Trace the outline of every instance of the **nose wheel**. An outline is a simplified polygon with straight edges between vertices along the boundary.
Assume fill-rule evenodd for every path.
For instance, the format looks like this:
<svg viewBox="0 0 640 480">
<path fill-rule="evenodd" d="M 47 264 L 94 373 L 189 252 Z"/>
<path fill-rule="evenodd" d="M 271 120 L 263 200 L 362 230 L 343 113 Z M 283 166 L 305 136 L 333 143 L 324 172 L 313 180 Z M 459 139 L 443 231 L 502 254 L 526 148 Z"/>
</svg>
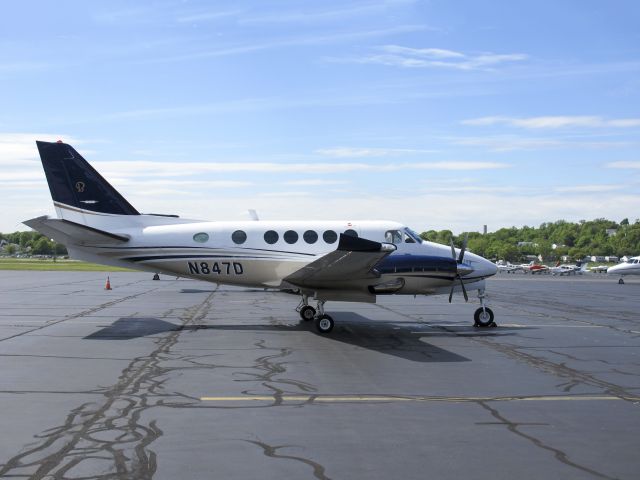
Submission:
<svg viewBox="0 0 640 480">
<path fill-rule="evenodd" d="M 490 308 L 486 307 L 481 307 L 476 310 L 474 314 L 474 326 L 486 328 L 487 327 L 495 327 L 497 326 L 494 320 L 494 313 Z"/>
<path fill-rule="evenodd" d="M 474 314 L 474 327 L 486 328 L 489 327 L 497 327 L 497 325 L 494 321 L 494 313 L 490 308 L 485 306 L 485 300 L 486 296 L 483 289 L 478 289 L 478 297 L 480 301 L 481 307 L 476 310 Z"/>
</svg>

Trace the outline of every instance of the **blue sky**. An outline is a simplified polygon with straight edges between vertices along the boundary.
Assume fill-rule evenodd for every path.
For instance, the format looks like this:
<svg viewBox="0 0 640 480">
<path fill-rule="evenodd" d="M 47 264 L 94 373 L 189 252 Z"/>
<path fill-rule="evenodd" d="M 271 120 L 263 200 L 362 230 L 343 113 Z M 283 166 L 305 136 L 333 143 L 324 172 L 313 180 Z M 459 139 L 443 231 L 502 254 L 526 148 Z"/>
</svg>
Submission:
<svg viewBox="0 0 640 480">
<path fill-rule="evenodd" d="M 25 228 L 20 221 L 53 211 L 34 141 L 62 139 L 71 143 L 141 211 L 212 220 L 248 220 L 247 209 L 256 209 L 262 219 L 387 219 L 405 222 L 417 230 L 452 228 L 455 232 L 537 224 L 545 221 L 640 217 L 640 4 L 634 1 L 494 2 L 460 1 L 274 1 L 47 2 L 39 1 L 10 2 L 3 6 L 3 25 L 0 31 L 0 190 L 4 203 L 0 232 Z"/>
</svg>

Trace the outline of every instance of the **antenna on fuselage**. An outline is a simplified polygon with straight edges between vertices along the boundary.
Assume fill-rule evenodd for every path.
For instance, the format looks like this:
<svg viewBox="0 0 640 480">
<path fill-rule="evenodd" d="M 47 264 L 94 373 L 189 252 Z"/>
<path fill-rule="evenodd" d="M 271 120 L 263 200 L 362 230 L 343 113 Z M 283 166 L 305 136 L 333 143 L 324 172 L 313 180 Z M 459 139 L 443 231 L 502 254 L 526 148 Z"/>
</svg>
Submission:
<svg viewBox="0 0 640 480">
<path fill-rule="evenodd" d="M 259 218 L 256 210 L 254 209 L 249 209 L 248 211 L 250 218 L 254 221 L 259 221 Z"/>
</svg>

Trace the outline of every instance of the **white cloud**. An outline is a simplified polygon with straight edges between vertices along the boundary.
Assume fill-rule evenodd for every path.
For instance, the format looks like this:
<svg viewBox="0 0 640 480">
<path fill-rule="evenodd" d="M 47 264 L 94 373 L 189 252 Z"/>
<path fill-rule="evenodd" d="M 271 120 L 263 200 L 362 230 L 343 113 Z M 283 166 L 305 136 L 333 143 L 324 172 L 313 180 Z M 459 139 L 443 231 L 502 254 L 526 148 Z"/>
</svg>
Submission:
<svg viewBox="0 0 640 480">
<path fill-rule="evenodd" d="M 178 17 L 176 20 L 179 23 L 192 23 L 212 21 L 239 15 L 243 13 L 243 10 L 228 10 L 226 11 L 208 11 L 186 15 Z"/>
<path fill-rule="evenodd" d="M 396 0 L 389 2 L 389 1 L 362 3 L 351 6 L 326 10 L 319 10 L 299 11 L 288 13 L 282 11 L 275 15 L 267 14 L 252 16 L 240 19 L 239 23 L 242 24 L 294 23 L 298 24 L 317 23 L 332 21 L 346 21 L 352 17 L 361 17 L 365 15 L 378 14 L 382 13 L 393 7 L 401 6 L 407 4 L 414 3 L 413 0 L 401 1 Z M 314 6 L 318 5 L 322 6 L 322 3 L 309 2 L 308 5 Z"/>
<path fill-rule="evenodd" d="M 462 52 L 437 48 L 415 48 L 396 45 L 384 45 L 376 49 L 378 53 L 374 53 L 358 58 L 347 59 L 343 58 L 333 59 L 333 61 L 354 63 L 377 64 L 407 68 L 443 68 L 461 70 L 485 70 L 507 62 L 518 62 L 528 59 L 528 55 L 520 53 L 504 54 L 498 54 L 489 52 L 476 54 L 466 54 Z"/>
<path fill-rule="evenodd" d="M 471 137 L 460 137 L 451 139 L 452 143 L 462 145 L 477 147 L 485 147 L 492 151 L 501 152 L 522 150 L 581 148 L 595 149 L 602 148 L 612 148 L 627 147 L 633 144 L 627 141 L 604 141 L 582 140 L 571 140 L 559 138 L 529 137 L 522 137 L 510 135 L 497 135 L 495 136 Z"/>
<path fill-rule="evenodd" d="M 592 193 L 607 192 L 619 190 L 626 188 L 626 185 L 619 185 L 603 184 L 599 185 L 596 184 L 592 185 L 571 185 L 558 187 L 554 187 L 554 191 L 559 192 Z"/>
<path fill-rule="evenodd" d="M 294 173 L 317 174 L 357 172 L 359 171 L 386 172 L 404 170 L 482 170 L 508 168 L 509 164 L 496 162 L 449 161 L 410 163 L 411 162 L 378 164 L 370 163 L 301 163 L 249 162 L 245 163 L 231 162 L 224 163 L 218 162 L 164 162 L 142 161 L 97 161 L 92 163 L 95 168 L 106 176 L 113 177 L 176 177 L 198 175 L 206 173 L 229 173 L 233 172 L 250 173 Z"/>
<path fill-rule="evenodd" d="M 339 158 L 345 158 L 380 157 L 405 154 L 428 153 L 435 153 L 437 150 L 415 149 L 385 148 L 365 148 L 343 147 L 332 147 L 334 148 L 318 149 L 314 152 L 324 156 Z"/>
<path fill-rule="evenodd" d="M 615 162 L 611 162 L 604 165 L 608 168 L 623 169 L 640 169 L 640 161 L 619 161 Z"/>
<path fill-rule="evenodd" d="M 426 30 L 428 27 L 421 25 L 400 25 L 393 27 L 381 29 L 336 33 L 330 33 L 322 35 L 310 35 L 266 42 L 237 45 L 229 45 L 218 48 L 191 52 L 174 56 L 162 57 L 148 60 L 143 63 L 156 63 L 173 62 L 238 55 L 293 46 L 310 45 L 323 45 L 354 41 L 360 39 L 372 38 Z"/>
<path fill-rule="evenodd" d="M 294 186 L 322 186 L 341 185 L 345 185 L 351 182 L 343 180 L 313 179 L 307 179 L 305 180 L 295 180 L 284 182 L 283 181 L 283 185 Z"/>
<path fill-rule="evenodd" d="M 45 139 L 58 139 L 63 138 L 67 141 L 77 144 L 83 143 L 75 138 L 53 134 L 41 133 L 0 133 L 0 165 L 4 166 L 11 165 L 23 166 L 28 163 L 33 162 L 37 162 L 39 158 L 35 141 Z"/>
<path fill-rule="evenodd" d="M 520 118 L 497 116 L 488 116 L 472 119 L 464 120 L 461 124 L 479 126 L 503 125 L 531 129 L 550 129 L 575 127 L 598 128 L 612 127 L 616 128 L 640 127 L 640 118 L 612 119 L 608 120 L 600 116 L 544 116 L 524 118 Z"/>
</svg>

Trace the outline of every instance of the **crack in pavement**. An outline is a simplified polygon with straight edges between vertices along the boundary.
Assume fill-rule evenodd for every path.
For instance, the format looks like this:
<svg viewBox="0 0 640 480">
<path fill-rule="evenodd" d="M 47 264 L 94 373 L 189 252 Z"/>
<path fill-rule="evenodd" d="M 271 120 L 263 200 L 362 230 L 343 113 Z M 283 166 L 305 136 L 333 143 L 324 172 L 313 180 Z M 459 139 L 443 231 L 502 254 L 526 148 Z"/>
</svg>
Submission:
<svg viewBox="0 0 640 480">
<path fill-rule="evenodd" d="M 320 480 L 332 480 L 327 476 L 325 474 L 325 467 L 318 463 L 303 457 L 291 455 L 278 454 L 279 449 L 294 447 L 291 445 L 285 445 L 273 446 L 258 440 L 243 440 L 243 441 L 262 447 L 264 455 L 270 458 L 291 460 L 303 463 L 312 467 L 314 477 Z"/>
<path fill-rule="evenodd" d="M 491 407 L 485 401 L 479 401 L 476 403 L 486 410 L 497 420 L 497 424 L 505 425 L 510 432 L 527 440 L 532 443 L 537 447 L 551 452 L 558 461 L 570 467 L 590 474 L 596 477 L 611 480 L 616 480 L 615 478 L 585 466 L 579 464 L 569 459 L 566 453 L 559 449 L 546 444 L 541 440 L 520 430 L 520 426 L 533 425 L 531 424 L 511 422 L 496 409 Z"/>
<path fill-rule="evenodd" d="M 179 328 L 171 331 L 167 336 L 155 339 L 156 347 L 150 354 L 135 358 L 122 372 L 117 383 L 109 388 L 100 388 L 89 393 L 100 393 L 106 398 L 103 404 L 92 402 L 84 403 L 70 412 L 62 425 L 46 430 L 35 437 L 40 441 L 32 444 L 0 466 L 0 476 L 5 477 L 60 480 L 86 478 L 81 473 L 84 462 L 100 462 L 103 472 L 92 475 L 93 479 L 105 480 L 111 478 L 151 479 L 157 467 L 156 454 L 147 447 L 163 434 L 154 419 L 145 425 L 141 421 L 142 414 L 153 405 L 149 401 L 149 397 L 158 391 L 166 380 L 161 378 L 164 371 L 158 366 L 170 353 L 183 329 Z M 182 321 L 182 327 L 204 318 L 211 306 L 215 290 L 198 305 L 186 309 Z M 135 298 L 137 294 L 126 298 Z"/>
</svg>

